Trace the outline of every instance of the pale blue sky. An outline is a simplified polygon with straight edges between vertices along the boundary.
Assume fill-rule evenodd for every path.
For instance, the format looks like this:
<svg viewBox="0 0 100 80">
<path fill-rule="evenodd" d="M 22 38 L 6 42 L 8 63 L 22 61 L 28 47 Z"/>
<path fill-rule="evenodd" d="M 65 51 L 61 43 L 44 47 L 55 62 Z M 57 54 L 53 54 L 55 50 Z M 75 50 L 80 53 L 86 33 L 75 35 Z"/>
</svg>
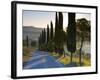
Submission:
<svg viewBox="0 0 100 80">
<path fill-rule="evenodd" d="M 39 11 L 33 11 L 29 10 L 28 12 L 28 10 L 24 10 L 23 13 L 23 26 L 32 26 L 42 28 L 46 28 L 48 23 L 49 25 L 51 20 L 55 26 L 55 12 L 51 12 Z M 82 13 L 76 13 L 76 19 L 83 18 L 87 18 L 85 19 L 90 20 L 91 16 L 90 14 Z M 67 27 L 68 23 L 68 13 L 67 12 L 65 13 L 64 11 L 63 16 L 63 23 L 64 29 Z"/>
</svg>

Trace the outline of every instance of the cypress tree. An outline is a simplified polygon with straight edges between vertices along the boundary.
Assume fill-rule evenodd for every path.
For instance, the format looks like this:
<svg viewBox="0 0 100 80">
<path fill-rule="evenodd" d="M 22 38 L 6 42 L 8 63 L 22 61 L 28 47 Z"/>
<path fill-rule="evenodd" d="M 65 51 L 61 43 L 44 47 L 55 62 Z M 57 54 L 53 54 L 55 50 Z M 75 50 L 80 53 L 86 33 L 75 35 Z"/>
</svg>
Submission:
<svg viewBox="0 0 100 80">
<path fill-rule="evenodd" d="M 39 36 L 38 41 L 38 45 L 40 51 L 41 39 L 40 41 L 41 36 Z"/>
<path fill-rule="evenodd" d="M 47 25 L 47 44 L 49 41 L 49 36 L 50 38 L 49 33 L 49 25 Z"/>
<path fill-rule="evenodd" d="M 68 13 L 68 22 L 67 35 L 67 48 L 70 53 L 71 51 L 71 57 L 70 60 L 72 64 L 72 62 L 73 53 L 74 53 L 76 49 L 76 28 L 75 17 L 75 13 Z"/>
<path fill-rule="evenodd" d="M 55 52 L 57 53 L 58 41 L 57 42 L 58 38 L 58 18 L 57 13 L 56 11 L 55 18 L 55 34 L 54 38 L 55 46 Z"/>
<path fill-rule="evenodd" d="M 27 48 L 29 45 L 29 39 L 27 35 L 26 37 L 26 42 Z"/>
<path fill-rule="evenodd" d="M 43 45 L 44 42 L 44 31 L 42 29 L 42 33 L 41 36 L 42 34 L 41 39 Z"/>
<path fill-rule="evenodd" d="M 56 11 L 55 22 L 55 39 L 54 37 L 55 41 L 55 52 L 59 53 L 60 54 L 64 53 L 63 52 L 63 48 L 64 38 L 65 37 L 64 34 L 65 36 L 63 29 L 63 16 L 62 12 L 58 12 L 58 14 Z"/>
<path fill-rule="evenodd" d="M 51 26 L 50 33 L 50 38 L 52 41 L 53 37 L 53 24 L 51 20 L 51 24 L 50 22 Z"/>
<path fill-rule="evenodd" d="M 57 13 L 56 11 L 55 23 L 55 39 L 57 37 L 58 25 L 58 20 Z"/>
<path fill-rule="evenodd" d="M 63 30 L 63 16 L 62 12 L 59 12 L 59 30 Z"/>
<path fill-rule="evenodd" d="M 46 41 L 46 34 L 45 27 L 43 33 L 43 38 L 44 42 L 43 42 L 45 45 Z"/>
<path fill-rule="evenodd" d="M 58 23 L 59 21 L 58 26 L 58 34 L 57 32 L 58 36 L 58 46 L 59 52 L 62 56 L 63 52 L 63 47 L 64 39 L 65 35 L 64 37 L 63 24 L 63 16 L 62 12 L 58 12 L 59 19 Z"/>
<path fill-rule="evenodd" d="M 38 40 L 39 46 L 39 50 L 41 50 L 42 40 L 42 32 L 41 32 Z"/>
<path fill-rule="evenodd" d="M 40 35 L 38 39 L 39 47 L 40 50 L 43 50 L 44 38 L 44 30 L 42 30 L 42 33 L 41 31 Z"/>
</svg>

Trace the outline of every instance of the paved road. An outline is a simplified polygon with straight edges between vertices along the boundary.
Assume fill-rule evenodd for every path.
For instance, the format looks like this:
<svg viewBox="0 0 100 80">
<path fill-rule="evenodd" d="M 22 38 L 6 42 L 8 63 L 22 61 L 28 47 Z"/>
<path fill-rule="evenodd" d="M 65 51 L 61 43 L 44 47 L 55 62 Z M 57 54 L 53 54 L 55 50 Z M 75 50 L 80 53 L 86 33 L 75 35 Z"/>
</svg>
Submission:
<svg viewBox="0 0 100 80">
<path fill-rule="evenodd" d="M 64 65 L 57 61 L 54 57 L 49 55 L 48 52 L 39 51 L 35 51 L 34 53 L 33 51 L 33 55 L 31 59 L 31 60 L 28 61 L 23 64 L 23 68 L 26 69 L 38 69 L 41 68 L 39 69 L 44 68 L 53 68 L 64 67 Z"/>
</svg>

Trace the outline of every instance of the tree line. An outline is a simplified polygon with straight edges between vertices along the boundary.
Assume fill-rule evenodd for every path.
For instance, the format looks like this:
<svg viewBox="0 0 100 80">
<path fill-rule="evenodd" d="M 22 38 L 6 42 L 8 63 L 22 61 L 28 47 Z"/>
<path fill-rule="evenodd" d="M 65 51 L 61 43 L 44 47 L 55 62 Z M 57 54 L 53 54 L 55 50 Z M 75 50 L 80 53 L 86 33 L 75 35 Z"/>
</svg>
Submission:
<svg viewBox="0 0 100 80">
<path fill-rule="evenodd" d="M 90 25 L 89 21 L 84 18 L 80 19 L 79 18 L 76 22 L 75 19 L 76 14 L 74 13 L 68 13 L 68 27 L 66 29 L 66 33 L 63 29 L 63 13 L 61 12 L 56 12 L 55 15 L 55 28 L 52 21 L 51 20 L 50 24 L 51 25 L 47 24 L 47 28 L 44 28 L 41 33 L 38 40 L 38 44 L 39 50 L 43 51 L 54 52 L 59 54 L 60 55 L 67 55 L 64 53 L 64 49 L 63 47 L 65 43 L 67 47 L 67 49 L 70 53 L 71 54 L 70 57 L 71 55 L 70 60 L 72 64 L 72 61 L 73 53 L 75 53 L 76 49 L 76 36 L 77 38 L 76 34 L 77 34 L 79 38 L 80 36 L 81 42 L 80 53 L 79 58 L 80 56 L 80 66 L 82 61 L 81 60 L 82 51 L 83 43 L 85 39 L 90 38 L 89 31 L 90 33 Z M 28 47 L 28 35 L 26 38 L 27 45 Z M 88 36 L 87 34 L 88 32 Z"/>
<path fill-rule="evenodd" d="M 68 51 L 69 51 L 71 52 L 71 56 L 72 56 L 72 52 L 73 54 L 75 52 L 76 48 L 76 28 L 75 23 L 76 25 L 75 20 L 75 13 L 68 13 L 68 27 L 66 33 L 63 29 L 63 13 L 61 12 L 56 12 L 55 17 L 55 29 L 51 20 L 50 25 L 50 27 L 47 23 L 47 27 L 45 30 L 45 28 L 43 29 L 41 35 L 40 33 L 39 42 L 39 50 L 54 52 L 59 53 L 61 55 L 65 54 L 64 53 L 64 47 L 63 49 L 64 44 L 66 44 L 68 49 Z M 71 57 L 71 62 L 72 61 L 72 57 Z"/>
</svg>

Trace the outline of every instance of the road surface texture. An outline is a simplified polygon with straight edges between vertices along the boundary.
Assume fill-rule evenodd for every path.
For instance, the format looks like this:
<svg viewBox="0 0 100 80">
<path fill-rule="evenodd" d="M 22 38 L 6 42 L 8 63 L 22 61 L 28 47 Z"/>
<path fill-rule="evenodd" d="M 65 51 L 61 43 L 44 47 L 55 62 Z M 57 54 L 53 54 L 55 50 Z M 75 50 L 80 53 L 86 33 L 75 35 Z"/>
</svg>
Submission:
<svg viewBox="0 0 100 80">
<path fill-rule="evenodd" d="M 39 69 L 44 68 L 53 68 L 64 67 L 64 65 L 56 60 L 57 59 L 52 56 L 47 53 L 49 52 L 39 51 L 35 51 L 34 53 L 33 51 L 33 55 L 32 58 L 28 61 L 23 63 L 23 68 L 26 69 L 38 69 L 41 68 Z"/>
</svg>

